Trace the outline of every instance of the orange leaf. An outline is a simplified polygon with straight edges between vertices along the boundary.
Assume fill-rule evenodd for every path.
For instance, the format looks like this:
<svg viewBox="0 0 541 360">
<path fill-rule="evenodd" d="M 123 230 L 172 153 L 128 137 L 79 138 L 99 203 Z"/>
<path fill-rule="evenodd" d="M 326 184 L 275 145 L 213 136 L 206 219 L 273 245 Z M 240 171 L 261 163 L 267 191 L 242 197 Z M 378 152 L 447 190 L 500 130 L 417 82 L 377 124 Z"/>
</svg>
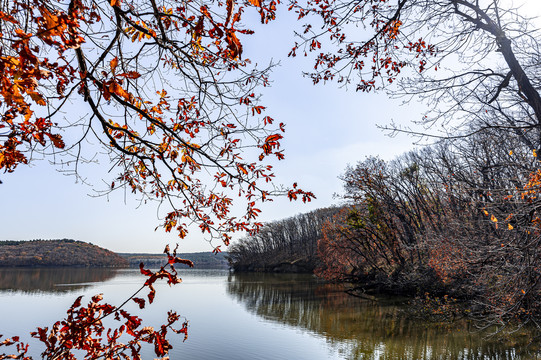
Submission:
<svg viewBox="0 0 541 360">
<path fill-rule="evenodd" d="M 62 35 L 67 28 L 66 23 L 60 20 L 59 17 L 50 12 L 46 7 L 40 7 L 40 11 L 42 14 L 46 24 L 45 24 L 47 32 L 42 33 L 42 36 L 48 37 L 53 36 L 58 36 Z"/>
<path fill-rule="evenodd" d="M 270 135 L 266 138 L 265 142 L 275 142 L 283 138 L 283 136 L 279 134 L 272 134 L 274 135 Z"/>
<path fill-rule="evenodd" d="M 227 16 L 226 21 L 224 26 L 227 27 L 231 19 L 233 14 L 234 4 L 234 0 L 228 0 L 226 1 L 227 11 Z"/>
<path fill-rule="evenodd" d="M 141 75 L 141 74 L 135 71 L 130 71 L 126 73 L 119 74 L 119 76 L 122 76 L 131 79 L 136 79 L 140 77 Z"/>
<path fill-rule="evenodd" d="M 46 105 L 46 103 L 42 95 L 37 92 L 33 91 L 29 91 L 28 94 L 32 99 L 34 101 L 39 105 L 44 106 Z"/>
<path fill-rule="evenodd" d="M 62 138 L 59 134 L 54 134 L 46 133 L 55 147 L 61 149 L 65 148 L 65 144 Z"/>
<path fill-rule="evenodd" d="M 244 166 L 241 164 L 237 164 L 237 168 L 244 174 L 247 175 L 248 173 Z"/>
<path fill-rule="evenodd" d="M 124 98 L 125 100 L 129 100 L 130 98 L 130 94 L 119 85 L 118 83 L 114 82 L 109 86 L 109 91 Z"/>
<path fill-rule="evenodd" d="M 242 53 L 242 44 L 233 32 L 228 32 L 226 38 L 226 42 L 228 43 L 228 47 L 231 52 L 231 58 L 234 59 L 239 58 Z"/>
<path fill-rule="evenodd" d="M 110 61 L 110 66 L 113 73 L 114 73 L 116 68 L 118 64 L 118 58 L 116 57 Z"/>
<path fill-rule="evenodd" d="M 18 21 L 12 16 L 1 11 L 0 12 L 0 18 L 1 20 L 10 22 L 16 24 L 18 24 Z"/>
</svg>

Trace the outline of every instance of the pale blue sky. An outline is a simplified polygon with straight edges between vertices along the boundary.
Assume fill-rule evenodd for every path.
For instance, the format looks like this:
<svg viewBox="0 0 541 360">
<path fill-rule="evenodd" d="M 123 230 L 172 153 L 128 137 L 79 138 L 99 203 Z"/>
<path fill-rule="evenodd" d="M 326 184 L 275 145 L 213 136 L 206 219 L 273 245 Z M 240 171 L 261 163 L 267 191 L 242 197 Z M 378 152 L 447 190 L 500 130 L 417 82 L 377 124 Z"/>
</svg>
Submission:
<svg viewBox="0 0 541 360">
<path fill-rule="evenodd" d="M 341 191 L 341 183 L 338 177 L 348 164 L 353 164 L 369 155 L 377 155 L 384 159 L 390 159 L 412 148 L 412 140 L 405 135 L 389 138 L 376 128 L 376 124 L 387 124 L 392 120 L 405 124 L 418 119 L 424 108 L 418 104 L 400 106 L 399 101 L 389 100 L 384 94 L 374 95 L 336 89 L 335 85 L 313 86 L 310 80 L 302 77 L 301 70 L 313 65 L 302 58 L 292 59 L 286 57 L 293 42 L 291 16 L 282 14 L 276 22 L 258 30 L 252 41 L 244 42 L 244 55 L 260 63 L 271 58 L 282 63 L 272 74 L 273 86 L 265 90 L 263 103 L 268 107 L 268 113 L 278 121 L 286 123 L 286 135 L 282 143 L 287 159 L 275 164 L 276 183 L 291 184 L 296 181 L 303 188 L 314 192 L 318 198 L 307 205 L 282 199 L 263 205 L 261 219 L 267 222 L 338 203 L 333 194 Z M 90 242 L 118 252 L 161 252 L 165 244 L 179 242 L 181 252 L 210 251 L 211 247 L 195 229 L 186 239 L 180 240 L 173 233 L 167 234 L 160 229 L 153 231 L 159 224 L 156 204 L 149 204 L 138 207 L 138 203 L 129 194 L 115 193 L 109 198 L 88 196 L 93 194 L 92 187 L 76 183 L 74 178 L 59 173 L 45 161 L 38 161 L 30 166 L 19 166 L 13 174 L 1 174 L 0 196 L 2 203 L 0 210 L 0 240 L 12 240 L 68 238 Z M 110 164 L 94 165 L 84 166 L 82 172 L 97 182 L 110 168 Z M 531 0 L 526 4 L 539 6 L 537 0 Z"/>
</svg>

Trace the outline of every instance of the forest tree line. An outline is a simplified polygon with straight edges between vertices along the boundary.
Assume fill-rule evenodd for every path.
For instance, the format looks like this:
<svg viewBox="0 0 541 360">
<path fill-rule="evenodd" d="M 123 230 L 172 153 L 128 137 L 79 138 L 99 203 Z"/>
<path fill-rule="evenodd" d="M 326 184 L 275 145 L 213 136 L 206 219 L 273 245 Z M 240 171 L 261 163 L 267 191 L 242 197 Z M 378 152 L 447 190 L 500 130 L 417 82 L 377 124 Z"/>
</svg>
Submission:
<svg viewBox="0 0 541 360">
<path fill-rule="evenodd" d="M 176 253 L 179 258 L 190 259 L 193 263 L 195 269 L 228 269 L 228 261 L 226 260 L 227 252 L 211 253 L 213 252 L 206 252 L 184 253 Z M 145 267 L 150 268 L 159 268 L 165 264 L 166 258 L 163 253 L 159 254 L 145 253 L 119 253 L 119 255 L 128 261 L 130 267 L 139 268 L 140 264 L 144 263 Z M 183 269 L 190 267 L 185 264 L 178 264 L 177 267 Z"/>
<path fill-rule="evenodd" d="M 286 219 L 265 224 L 258 233 L 244 238 L 231 246 L 228 253 L 228 257 L 231 267 L 236 271 L 286 272 L 313 272 L 322 263 L 317 253 L 318 240 L 322 237 L 322 225 L 336 214 L 340 209 L 331 207 L 320 209 L 304 214 L 300 214 Z"/>
<path fill-rule="evenodd" d="M 329 280 L 354 283 L 363 291 L 373 290 L 412 295 L 450 296 L 476 305 L 474 310 L 486 319 L 519 319 L 526 322 L 541 317 L 541 238 L 538 196 L 541 172 L 537 170 L 538 163 L 537 154 L 521 144 L 520 140 L 495 129 L 458 140 L 447 140 L 409 152 L 390 161 L 370 157 L 347 169 L 341 178 L 344 184 L 343 204 L 342 208 L 324 209 L 268 224 L 260 234 L 247 237 L 230 248 L 230 257 L 234 268 L 240 270 L 268 270 L 265 261 L 279 262 L 303 257 L 311 260 L 315 274 Z"/>
</svg>

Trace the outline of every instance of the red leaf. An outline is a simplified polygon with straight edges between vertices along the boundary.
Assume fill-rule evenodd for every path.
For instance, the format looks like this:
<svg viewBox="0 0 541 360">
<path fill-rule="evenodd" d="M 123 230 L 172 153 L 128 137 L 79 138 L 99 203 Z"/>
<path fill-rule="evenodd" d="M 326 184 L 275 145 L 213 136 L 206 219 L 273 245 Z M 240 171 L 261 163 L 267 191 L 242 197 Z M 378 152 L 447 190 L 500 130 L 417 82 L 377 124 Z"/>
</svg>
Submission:
<svg viewBox="0 0 541 360">
<path fill-rule="evenodd" d="M 151 286 L 150 285 L 151 290 L 148 295 L 149 303 L 153 303 L 155 297 L 155 293 L 156 293 L 154 288 Z"/>
<path fill-rule="evenodd" d="M 81 301 L 83 296 L 79 296 L 74 302 L 71 307 L 72 309 L 80 306 L 81 305 Z"/>
<path fill-rule="evenodd" d="M 140 266 L 140 270 L 141 274 L 145 275 L 146 276 L 152 276 L 153 274 L 153 272 L 149 270 L 145 269 L 144 270 L 144 265 L 141 261 L 139 268 Z"/>
<path fill-rule="evenodd" d="M 117 76 L 119 76 L 131 79 L 136 79 L 140 77 L 141 75 L 141 74 L 135 71 L 130 71 L 126 73 L 122 73 Z"/>
<path fill-rule="evenodd" d="M 184 259 L 177 257 L 174 258 L 174 263 L 179 263 L 187 265 L 190 267 L 194 267 L 194 265 L 192 261 L 187 259 Z"/>
<path fill-rule="evenodd" d="M 200 37 L 201 37 L 203 31 L 204 25 L 204 17 L 202 14 L 199 18 L 197 23 L 194 29 L 194 31 L 193 35 L 196 40 Z"/>
<path fill-rule="evenodd" d="M 143 309 L 145 306 L 145 300 L 141 298 L 133 298 L 132 300 L 138 304 L 140 309 Z"/>
</svg>

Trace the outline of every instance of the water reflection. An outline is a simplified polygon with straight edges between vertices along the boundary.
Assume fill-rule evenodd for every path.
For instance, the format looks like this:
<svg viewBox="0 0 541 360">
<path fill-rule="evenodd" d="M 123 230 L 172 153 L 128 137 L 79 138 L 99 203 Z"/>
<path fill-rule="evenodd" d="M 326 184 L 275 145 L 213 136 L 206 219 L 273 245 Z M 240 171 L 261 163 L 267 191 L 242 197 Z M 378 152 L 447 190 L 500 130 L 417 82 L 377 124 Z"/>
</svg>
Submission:
<svg viewBox="0 0 541 360">
<path fill-rule="evenodd" d="M 0 268 L 0 292 L 7 291 L 20 291 L 26 293 L 48 293 L 69 292 L 84 289 L 92 283 L 105 281 L 115 276 L 117 269 L 105 268 L 67 268 Z"/>
<path fill-rule="evenodd" d="M 485 334 L 475 332 L 470 322 L 464 321 L 448 324 L 431 324 L 408 317 L 402 305 L 390 300 L 371 301 L 359 299 L 346 294 L 336 285 L 321 283 L 308 275 L 260 274 L 234 274 L 229 276 L 227 287 L 228 294 L 245 305 L 249 311 L 265 319 L 300 328 L 325 337 L 327 342 L 346 358 L 353 359 L 396 360 L 409 359 L 449 359 L 478 360 L 536 359 L 532 349 L 526 345 L 532 341 L 531 333 L 524 332 L 505 339 L 487 338 Z"/>
</svg>

